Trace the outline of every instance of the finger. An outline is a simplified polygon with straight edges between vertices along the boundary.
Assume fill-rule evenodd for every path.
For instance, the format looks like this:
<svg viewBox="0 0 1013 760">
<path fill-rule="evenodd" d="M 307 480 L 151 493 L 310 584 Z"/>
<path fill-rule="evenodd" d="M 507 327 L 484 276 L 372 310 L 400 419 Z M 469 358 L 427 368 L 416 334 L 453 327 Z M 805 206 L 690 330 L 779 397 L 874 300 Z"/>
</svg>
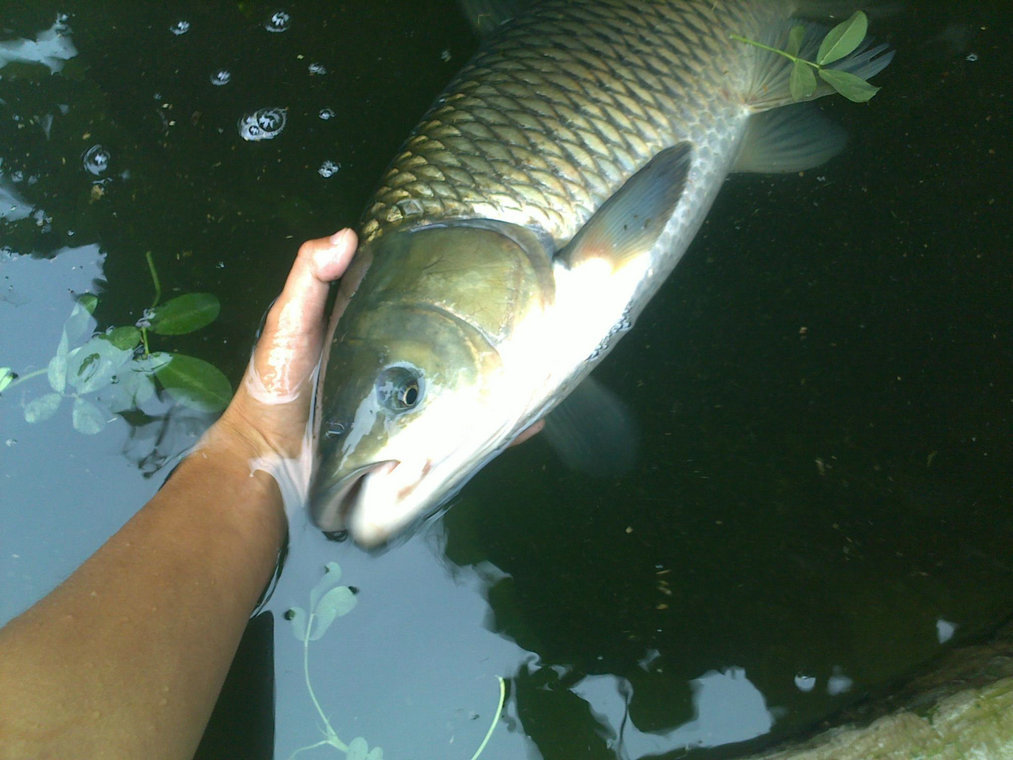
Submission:
<svg viewBox="0 0 1013 760">
<path fill-rule="evenodd" d="M 274 397 L 274 401 L 285 401 L 298 394 L 301 387 L 309 377 L 318 360 L 324 326 L 323 314 L 330 282 L 340 276 L 348 266 L 356 247 L 356 235 L 351 229 L 345 229 L 329 237 L 308 241 L 301 246 L 282 293 L 270 310 L 262 334 L 255 351 L 252 368 L 256 377 L 251 379 L 256 390 Z"/>
<path fill-rule="evenodd" d="M 509 445 L 512 446 L 518 445 L 528 440 L 533 437 L 543 429 L 545 423 L 544 419 L 539 419 L 519 434 Z"/>
</svg>

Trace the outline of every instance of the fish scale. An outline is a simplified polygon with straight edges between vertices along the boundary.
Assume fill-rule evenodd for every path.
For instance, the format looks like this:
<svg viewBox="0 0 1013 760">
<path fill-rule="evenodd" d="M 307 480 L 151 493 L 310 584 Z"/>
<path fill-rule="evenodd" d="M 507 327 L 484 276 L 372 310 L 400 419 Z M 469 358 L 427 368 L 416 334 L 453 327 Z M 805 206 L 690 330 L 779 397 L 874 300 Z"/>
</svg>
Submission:
<svg viewBox="0 0 1013 760">
<path fill-rule="evenodd" d="M 503 30 L 459 74 L 420 123 L 386 173 L 363 220 L 362 234 L 368 241 L 398 226 L 479 217 L 497 219 L 539 229 L 560 246 L 570 239 L 604 201 L 657 152 L 684 139 L 698 146 L 700 161 L 719 154 L 722 167 L 699 166 L 698 172 L 725 171 L 732 157 L 727 150 L 713 150 L 739 138 L 748 112 L 741 98 L 763 54 L 728 38 L 732 32 L 759 37 L 786 13 L 782 3 L 561 0 L 541 4 Z"/>
</svg>

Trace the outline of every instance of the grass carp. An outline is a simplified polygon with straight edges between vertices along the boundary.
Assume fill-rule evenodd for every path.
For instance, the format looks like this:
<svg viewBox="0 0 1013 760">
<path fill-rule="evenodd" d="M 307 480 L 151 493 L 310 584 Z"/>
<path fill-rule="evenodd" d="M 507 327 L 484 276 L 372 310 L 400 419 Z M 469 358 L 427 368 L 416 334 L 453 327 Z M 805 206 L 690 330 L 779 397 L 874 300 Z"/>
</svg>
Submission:
<svg viewBox="0 0 1013 760">
<path fill-rule="evenodd" d="M 735 34 L 782 49 L 798 19 L 825 17 L 842 4 L 777 0 L 546 0 L 529 4 L 512 19 L 494 27 L 482 47 L 434 103 L 391 164 L 363 218 L 359 251 L 339 287 L 318 390 L 314 424 L 316 451 L 310 513 L 323 530 L 347 528 L 362 545 L 382 543 L 415 518 L 445 502 L 479 469 L 574 390 L 623 335 L 686 251 L 729 171 L 790 172 L 818 165 L 842 149 L 843 133 L 789 94 L 790 60 L 732 38 Z M 866 78 L 882 70 L 893 56 L 886 46 L 866 44 L 831 66 Z M 812 58 L 826 28 L 807 21 L 801 56 Z M 811 98 L 832 92 L 822 84 Z"/>
</svg>

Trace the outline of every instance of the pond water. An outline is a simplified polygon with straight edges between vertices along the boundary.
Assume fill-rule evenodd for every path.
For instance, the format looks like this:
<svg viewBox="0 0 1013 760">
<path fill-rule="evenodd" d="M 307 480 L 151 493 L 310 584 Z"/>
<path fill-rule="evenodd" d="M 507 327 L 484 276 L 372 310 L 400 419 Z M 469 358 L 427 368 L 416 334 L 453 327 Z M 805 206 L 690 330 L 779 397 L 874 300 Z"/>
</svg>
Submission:
<svg viewBox="0 0 1013 760">
<path fill-rule="evenodd" d="M 625 476 L 596 479 L 567 470 L 538 438 L 501 456 L 468 485 L 449 509 L 385 552 L 371 553 L 327 538 L 297 518 L 281 578 L 250 633 L 202 757 L 284 757 L 321 740 L 322 721 L 307 689 L 302 646 L 284 612 L 306 604 L 328 561 L 338 563 L 359 604 L 308 647 L 309 679 L 320 708 L 344 742 L 359 735 L 389 758 L 471 758 L 495 718 L 503 678 L 506 702 L 483 759 L 728 757 L 810 726 L 866 695 L 882 691 L 954 643 L 985 634 L 1013 610 L 1013 407 L 1013 218 L 1009 199 L 1011 87 L 1003 61 L 1010 47 L 1013 16 L 1006 3 L 935 0 L 873 23 L 898 52 L 869 107 L 828 99 L 824 109 L 853 136 L 844 155 L 803 176 L 730 178 L 684 263 L 600 370 L 597 377 L 629 402 L 640 427 L 637 466 Z M 77 293 L 98 294 L 97 326 L 133 324 L 153 298 L 149 251 L 165 294 L 202 290 L 219 296 L 222 315 L 211 326 L 158 344 L 211 362 L 236 383 L 263 313 L 279 289 L 299 242 L 354 223 L 386 163 L 436 93 L 477 45 L 453 3 L 353 2 L 103 4 L 39 2 L 0 4 L 0 363 L 25 376 L 50 362 Z M 10 619 L 57 584 L 149 498 L 211 418 L 162 403 L 144 419 L 115 417 L 93 436 L 76 432 L 70 400 L 45 422 L 26 423 L 25 407 L 49 390 L 43 374 L 6 389 L 0 403 L 0 623 Z M 328 746 L 299 757 L 341 756 Z"/>
</svg>

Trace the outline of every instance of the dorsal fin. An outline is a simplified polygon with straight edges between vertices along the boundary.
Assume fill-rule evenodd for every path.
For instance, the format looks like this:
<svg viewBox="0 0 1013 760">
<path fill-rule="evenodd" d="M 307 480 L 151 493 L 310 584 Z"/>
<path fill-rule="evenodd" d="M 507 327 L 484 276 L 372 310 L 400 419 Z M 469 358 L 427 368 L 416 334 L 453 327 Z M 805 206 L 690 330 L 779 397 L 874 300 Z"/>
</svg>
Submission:
<svg viewBox="0 0 1013 760">
<path fill-rule="evenodd" d="M 490 36 L 495 30 L 535 4 L 536 0 L 459 0 L 460 7 L 476 35 L 482 38 Z"/>
</svg>

